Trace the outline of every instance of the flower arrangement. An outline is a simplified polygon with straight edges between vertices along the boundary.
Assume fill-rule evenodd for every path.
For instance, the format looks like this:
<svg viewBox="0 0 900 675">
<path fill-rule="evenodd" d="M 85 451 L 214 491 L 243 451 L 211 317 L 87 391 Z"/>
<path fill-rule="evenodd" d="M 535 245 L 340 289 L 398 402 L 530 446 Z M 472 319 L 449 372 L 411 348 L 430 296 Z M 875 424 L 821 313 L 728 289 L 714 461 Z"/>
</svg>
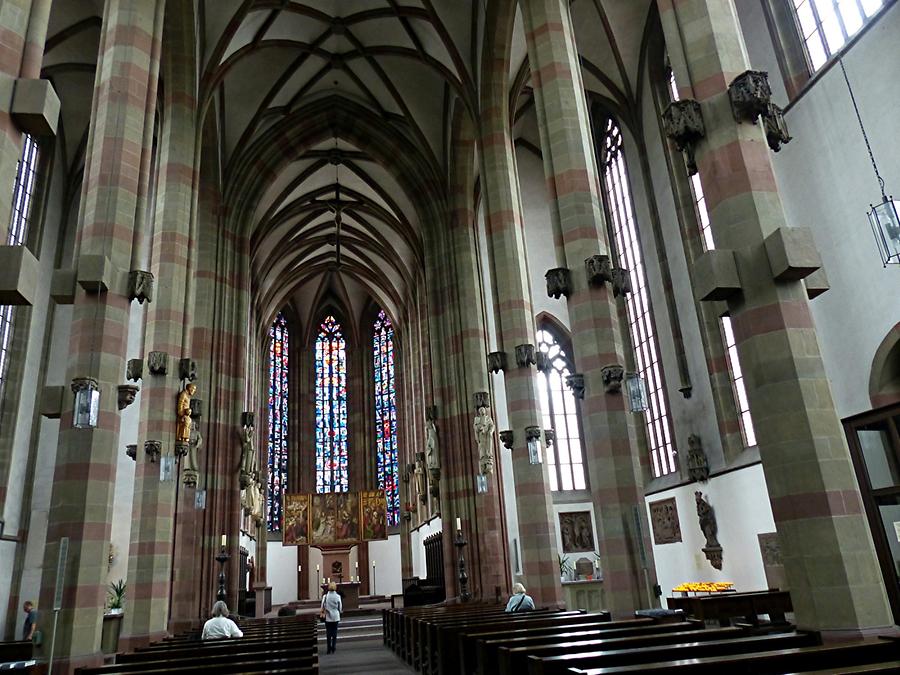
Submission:
<svg viewBox="0 0 900 675">
<path fill-rule="evenodd" d="M 733 590 L 734 582 L 685 582 L 674 588 L 672 592 L 680 592 L 684 593 L 691 592 L 700 593 L 698 592 L 717 593 Z"/>
</svg>

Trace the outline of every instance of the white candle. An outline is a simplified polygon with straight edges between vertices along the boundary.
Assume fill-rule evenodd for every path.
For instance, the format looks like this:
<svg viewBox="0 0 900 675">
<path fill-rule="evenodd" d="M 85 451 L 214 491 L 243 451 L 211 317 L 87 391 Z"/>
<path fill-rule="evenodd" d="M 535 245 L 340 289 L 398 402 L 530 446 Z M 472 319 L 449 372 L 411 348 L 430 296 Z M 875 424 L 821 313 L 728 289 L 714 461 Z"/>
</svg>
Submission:
<svg viewBox="0 0 900 675">
<path fill-rule="evenodd" d="M 302 564 L 298 564 L 298 573 L 301 573 L 302 571 Z"/>
<path fill-rule="evenodd" d="M 462 518 L 458 517 L 456 519 L 456 529 L 457 531 L 461 531 L 461 519 Z"/>
<path fill-rule="evenodd" d="M 226 547 L 227 541 L 227 537 L 224 533 L 222 536 L 221 534 L 221 545 L 223 548 Z"/>
<path fill-rule="evenodd" d="M 359 566 L 358 561 L 356 561 L 355 563 L 355 567 L 358 571 Z"/>
<path fill-rule="evenodd" d="M 372 562 L 372 567 L 374 568 L 376 567 L 376 563 L 374 559 Z"/>
<path fill-rule="evenodd" d="M 316 566 L 316 568 L 317 574 L 320 570 L 320 567 L 318 563 Z"/>
</svg>

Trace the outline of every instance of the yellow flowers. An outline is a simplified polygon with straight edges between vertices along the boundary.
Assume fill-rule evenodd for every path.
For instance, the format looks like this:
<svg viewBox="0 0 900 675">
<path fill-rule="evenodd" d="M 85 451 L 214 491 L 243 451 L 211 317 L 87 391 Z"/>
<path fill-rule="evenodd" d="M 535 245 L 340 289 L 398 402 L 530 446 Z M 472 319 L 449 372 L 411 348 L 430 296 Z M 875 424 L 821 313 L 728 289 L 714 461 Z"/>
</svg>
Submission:
<svg viewBox="0 0 900 675">
<path fill-rule="evenodd" d="M 732 589 L 734 585 L 732 582 L 685 582 L 674 588 L 672 592 L 701 592 L 714 593 L 726 591 Z"/>
</svg>

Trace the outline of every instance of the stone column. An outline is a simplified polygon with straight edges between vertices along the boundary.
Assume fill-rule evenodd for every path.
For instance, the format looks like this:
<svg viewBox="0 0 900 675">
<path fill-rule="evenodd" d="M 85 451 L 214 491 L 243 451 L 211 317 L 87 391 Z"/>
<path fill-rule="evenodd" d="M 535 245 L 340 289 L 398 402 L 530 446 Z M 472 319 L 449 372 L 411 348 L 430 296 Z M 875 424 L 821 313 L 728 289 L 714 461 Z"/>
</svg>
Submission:
<svg viewBox="0 0 900 675">
<path fill-rule="evenodd" d="M 77 261 L 79 282 L 74 301 L 67 379 L 90 377 L 97 379 L 101 390 L 99 421 L 95 428 L 77 429 L 72 427 L 71 397 L 61 419 L 42 580 L 41 605 L 49 610 L 53 605 L 60 537 L 69 537 L 68 560 L 63 585 L 63 598 L 55 644 L 62 672 L 79 665 L 101 664 L 100 643 L 103 609 L 106 598 L 107 547 L 110 538 L 117 455 L 124 450 L 119 445 L 120 421 L 115 387 L 124 380 L 130 300 L 124 278 L 130 263 L 147 101 L 155 96 L 156 79 L 152 56 L 158 52 L 161 27 L 161 3 L 138 0 L 110 0 L 106 3 L 95 87 L 92 120 L 77 237 L 80 255 Z M 43 627 L 49 633 L 52 627 L 49 612 Z"/>
<path fill-rule="evenodd" d="M 165 68 L 166 82 L 163 121 L 158 141 L 159 173 L 154 223 L 151 242 L 150 269 L 155 279 L 155 292 L 145 318 L 145 368 L 142 382 L 141 419 L 132 514 L 131 541 L 128 576 L 129 600 L 122 627 L 122 636 L 128 648 L 165 636 L 170 615 L 170 586 L 177 578 L 192 577 L 184 541 L 180 542 L 183 557 L 173 566 L 176 495 L 181 489 L 194 495 L 194 488 L 179 484 L 183 477 L 177 470 L 169 481 L 160 481 L 160 463 L 166 457 L 173 457 L 183 465 L 175 444 L 177 398 L 187 380 L 181 381 L 179 359 L 191 357 L 182 351 L 190 324 L 186 300 L 191 252 L 191 227 L 195 194 L 196 107 L 192 75 L 184 65 L 190 62 L 191 35 L 177 25 L 178 18 L 174 2 L 164 18 L 167 49 Z M 149 370 L 151 352 L 164 353 L 168 361 L 167 374 L 155 373 Z M 143 444 L 150 441 L 160 441 L 161 457 L 153 458 L 143 451 Z M 148 153 L 152 134 L 152 113 L 156 104 L 154 96 L 144 131 Z M 179 521 L 182 537 L 192 532 L 182 515 Z M 181 619 L 191 609 L 181 593 Z M 192 420 L 192 427 L 201 432 L 202 417 Z M 206 400 L 205 392 L 198 388 L 194 398 Z"/>
<path fill-rule="evenodd" d="M 499 26 L 507 31 L 495 30 L 485 49 L 481 105 L 482 126 L 480 140 L 488 242 L 492 261 L 499 323 L 498 350 L 506 354 L 505 383 L 510 428 L 515 432 L 512 456 L 520 532 L 527 533 L 522 539 L 523 572 L 526 585 L 538 605 L 562 604 L 562 592 L 558 567 L 555 530 L 547 464 L 530 465 L 526 443 L 525 428 L 531 426 L 540 427 L 541 421 L 536 373 L 533 365 L 518 367 L 516 361 L 516 346 L 535 343 L 534 319 L 526 257 L 518 179 L 512 144 L 508 95 L 509 47 L 508 37 L 511 33 L 513 3 L 496 3 L 488 8 L 488 26 Z"/>
<path fill-rule="evenodd" d="M 742 290 L 727 299 L 755 423 L 761 457 L 798 626 L 834 634 L 858 634 L 879 629 L 892 623 L 879 569 L 841 426 L 834 408 L 803 283 L 799 280 L 775 280 L 764 240 L 787 226 L 765 137 L 759 124 L 735 121 L 727 89 L 736 76 L 750 68 L 734 5 L 718 0 L 658 0 L 669 51 L 683 52 L 683 59 L 673 59 L 678 83 L 690 83 L 693 97 L 700 102 L 707 134 L 698 147 L 697 161 L 707 202 L 718 256 L 733 256 Z"/>
<path fill-rule="evenodd" d="M 563 257 L 571 276 L 571 290 L 567 297 L 576 367 L 584 375 L 583 427 L 589 480 L 597 523 L 606 603 L 614 615 L 624 617 L 653 602 L 649 586 L 656 582 L 643 497 L 643 477 L 632 415 L 626 411 L 624 398 L 620 391 L 605 392 L 602 370 L 607 365 L 626 363 L 615 298 L 610 283 L 589 283 L 585 261 L 598 255 L 613 259 L 606 236 L 607 229 L 599 190 L 600 180 L 594 155 L 588 114 L 568 4 L 565 0 L 535 0 L 522 4 L 553 230 L 563 245 Z M 636 513 L 641 525 L 640 532 L 635 525 Z M 648 569 L 649 581 L 645 579 L 642 567 Z"/>
</svg>

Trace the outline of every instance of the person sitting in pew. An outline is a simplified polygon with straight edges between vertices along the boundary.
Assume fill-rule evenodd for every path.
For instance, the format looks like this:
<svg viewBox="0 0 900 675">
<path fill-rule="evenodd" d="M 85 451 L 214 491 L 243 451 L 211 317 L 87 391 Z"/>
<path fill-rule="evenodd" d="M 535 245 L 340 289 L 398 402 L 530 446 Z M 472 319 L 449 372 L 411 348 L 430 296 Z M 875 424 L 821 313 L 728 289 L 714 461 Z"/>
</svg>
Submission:
<svg viewBox="0 0 900 675">
<path fill-rule="evenodd" d="M 516 583 L 513 588 L 513 594 L 510 598 L 504 611 L 510 613 L 527 611 L 531 611 L 535 609 L 535 605 L 531 596 L 527 595 L 525 587 L 520 583 Z"/>
<path fill-rule="evenodd" d="M 239 638 L 243 637 L 243 633 L 239 628 L 234 621 L 228 618 L 229 611 L 225 601 L 217 601 L 213 606 L 212 611 L 213 617 L 208 620 L 204 625 L 202 633 L 202 640 L 211 640 L 235 637 Z"/>
</svg>

